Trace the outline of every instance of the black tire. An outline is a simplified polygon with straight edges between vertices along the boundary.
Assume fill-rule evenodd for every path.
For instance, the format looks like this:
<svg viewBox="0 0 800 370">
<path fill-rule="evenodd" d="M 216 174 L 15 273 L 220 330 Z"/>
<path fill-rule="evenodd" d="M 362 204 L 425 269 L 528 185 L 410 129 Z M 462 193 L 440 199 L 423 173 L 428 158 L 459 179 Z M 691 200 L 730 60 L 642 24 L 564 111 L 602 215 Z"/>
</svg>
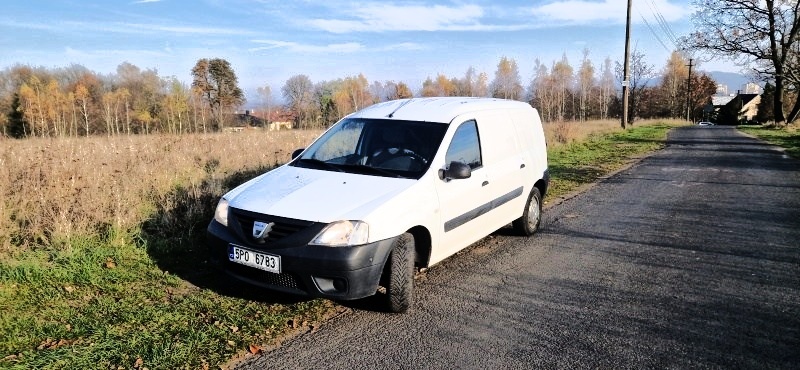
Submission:
<svg viewBox="0 0 800 370">
<path fill-rule="evenodd" d="M 387 262 L 388 268 L 388 285 L 386 291 L 388 299 L 388 306 L 390 312 L 399 313 L 405 312 L 409 309 L 413 302 L 414 269 L 415 255 L 415 245 L 413 236 L 409 233 L 404 233 L 398 237 L 393 246 L 392 251 Z"/>
<path fill-rule="evenodd" d="M 541 194 L 538 188 L 534 187 L 531 192 L 526 204 L 522 217 L 512 222 L 514 227 L 519 233 L 525 236 L 530 236 L 536 233 L 540 225 L 541 221 L 542 209 Z"/>
</svg>

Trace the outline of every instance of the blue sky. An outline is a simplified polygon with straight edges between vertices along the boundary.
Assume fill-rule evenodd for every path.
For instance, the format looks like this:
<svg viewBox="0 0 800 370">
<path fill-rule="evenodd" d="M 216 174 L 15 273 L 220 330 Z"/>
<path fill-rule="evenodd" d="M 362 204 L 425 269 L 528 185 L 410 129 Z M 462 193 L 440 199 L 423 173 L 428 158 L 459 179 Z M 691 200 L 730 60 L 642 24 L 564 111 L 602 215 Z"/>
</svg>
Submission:
<svg viewBox="0 0 800 370">
<path fill-rule="evenodd" d="M 532 75 L 534 60 L 538 59 L 548 66 L 565 55 L 574 67 L 579 66 L 585 47 L 596 68 L 607 57 L 621 62 L 624 49 L 625 0 L 572 0 L 520 1 L 509 0 L 405 1 L 385 1 L 159 0 L 122 1 L 110 0 L 69 0 L 55 1 L 23 0 L 4 2 L 0 16 L 0 69 L 19 63 L 35 66 L 62 67 L 75 63 L 101 73 L 112 73 L 120 63 L 127 61 L 143 69 L 156 69 L 161 76 L 175 76 L 184 81 L 190 81 L 190 70 L 199 58 L 224 58 L 231 62 L 242 86 L 251 98 L 255 87 L 269 84 L 277 96 L 286 79 L 297 74 L 306 74 L 315 82 L 363 74 L 371 81 L 405 81 L 416 91 L 425 78 L 442 73 L 450 77 L 461 77 L 470 66 L 492 77 L 500 58 L 504 56 L 516 59 L 525 86 Z M 648 62 L 660 70 L 674 46 L 666 34 L 667 29 L 679 37 L 691 31 L 691 10 L 687 0 L 634 0 L 632 44 L 645 54 Z M 708 71 L 738 71 L 732 63 L 721 61 L 702 64 L 700 69 Z"/>
</svg>

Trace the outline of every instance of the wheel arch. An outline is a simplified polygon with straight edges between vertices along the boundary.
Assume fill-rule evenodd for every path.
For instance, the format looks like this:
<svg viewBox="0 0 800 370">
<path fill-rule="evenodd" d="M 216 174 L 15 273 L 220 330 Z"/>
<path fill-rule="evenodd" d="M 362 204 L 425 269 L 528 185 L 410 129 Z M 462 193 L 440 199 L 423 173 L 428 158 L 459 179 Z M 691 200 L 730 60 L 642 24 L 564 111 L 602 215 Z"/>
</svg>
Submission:
<svg viewBox="0 0 800 370">
<path fill-rule="evenodd" d="M 414 237 L 416 257 L 415 264 L 416 267 L 428 267 L 430 259 L 432 244 L 431 235 L 428 229 L 423 226 L 416 226 L 406 231 Z"/>
</svg>

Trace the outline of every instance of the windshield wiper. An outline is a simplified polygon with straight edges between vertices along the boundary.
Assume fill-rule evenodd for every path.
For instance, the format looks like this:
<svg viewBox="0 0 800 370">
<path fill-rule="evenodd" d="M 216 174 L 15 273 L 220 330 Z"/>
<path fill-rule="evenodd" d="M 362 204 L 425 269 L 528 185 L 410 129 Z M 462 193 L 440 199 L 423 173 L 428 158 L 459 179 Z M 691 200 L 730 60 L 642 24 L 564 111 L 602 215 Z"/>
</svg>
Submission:
<svg viewBox="0 0 800 370">
<path fill-rule="evenodd" d="M 342 167 L 363 173 L 377 174 L 379 175 L 398 178 L 406 178 L 406 177 L 392 171 L 380 168 L 368 166 L 360 164 L 345 164 L 347 165 L 342 165 Z"/>
<path fill-rule="evenodd" d="M 330 163 L 316 159 L 310 158 L 299 158 L 296 162 L 301 163 L 315 165 L 318 169 L 325 168 L 333 170 L 339 172 L 345 172 L 340 166 Z"/>
</svg>

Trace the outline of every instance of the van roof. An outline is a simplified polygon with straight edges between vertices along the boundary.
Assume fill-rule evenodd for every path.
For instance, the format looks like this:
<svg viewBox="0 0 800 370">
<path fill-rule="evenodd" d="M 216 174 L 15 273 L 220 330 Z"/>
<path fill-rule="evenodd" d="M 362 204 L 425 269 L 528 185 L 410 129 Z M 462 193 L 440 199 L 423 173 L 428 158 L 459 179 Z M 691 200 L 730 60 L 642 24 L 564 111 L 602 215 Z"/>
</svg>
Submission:
<svg viewBox="0 0 800 370">
<path fill-rule="evenodd" d="M 494 109 L 527 108 L 532 109 L 528 103 L 510 100 L 490 98 L 458 97 L 430 97 L 426 98 L 416 98 L 395 100 L 372 105 L 350 115 L 351 118 L 373 118 L 431 122 L 450 123 L 456 116 L 471 112 Z"/>
</svg>

